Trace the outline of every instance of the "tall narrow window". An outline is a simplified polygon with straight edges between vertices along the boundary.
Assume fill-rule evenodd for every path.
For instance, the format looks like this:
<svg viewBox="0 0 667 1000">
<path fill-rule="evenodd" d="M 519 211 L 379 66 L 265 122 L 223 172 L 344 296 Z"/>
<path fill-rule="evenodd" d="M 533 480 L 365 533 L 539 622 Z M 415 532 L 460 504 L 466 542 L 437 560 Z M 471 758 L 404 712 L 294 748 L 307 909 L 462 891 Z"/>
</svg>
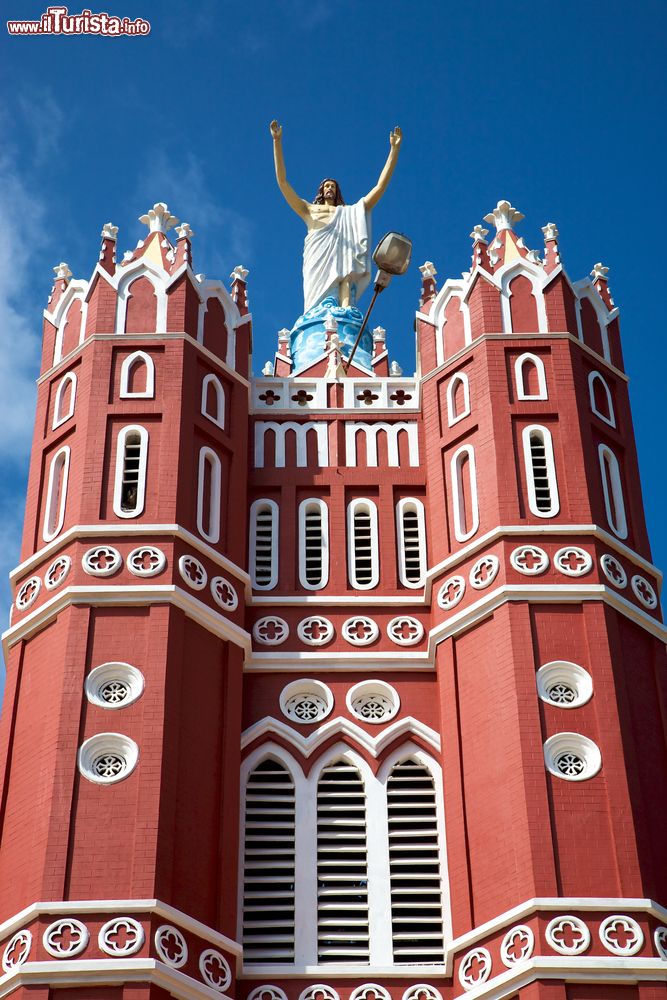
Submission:
<svg viewBox="0 0 667 1000">
<path fill-rule="evenodd" d="M 276 501 L 262 499 L 254 502 L 251 507 L 250 514 L 250 569 L 253 586 L 257 589 L 269 590 L 276 586 L 278 579 L 279 558 L 278 553 L 279 539 L 278 535 L 279 523 L 279 509 Z"/>
<path fill-rule="evenodd" d="M 470 394 L 468 376 L 463 372 L 459 372 L 452 376 L 448 385 L 446 394 L 447 400 L 448 422 L 449 426 L 451 426 L 471 413 L 470 401 Z"/>
<path fill-rule="evenodd" d="M 59 384 L 55 394 L 52 427 L 53 430 L 69 419 L 74 413 L 77 383 L 77 379 L 74 372 L 70 372 L 65 374 Z"/>
<path fill-rule="evenodd" d="M 321 499 L 311 498 L 301 502 L 299 509 L 299 579 L 302 586 L 309 590 L 317 590 L 325 587 L 328 581 L 329 567 L 328 534 L 328 507 Z"/>
<path fill-rule="evenodd" d="M 154 397 L 155 385 L 155 373 L 153 361 L 149 354 L 142 351 L 137 351 L 127 357 L 122 363 L 120 377 L 120 398 L 138 398 L 149 399 Z"/>
<path fill-rule="evenodd" d="M 244 956 L 247 963 L 289 964 L 294 961 L 295 791 L 291 775 L 279 762 L 269 759 L 258 765 L 249 776 L 246 788 L 243 890 L 243 936 Z"/>
<path fill-rule="evenodd" d="M 220 535 L 221 481 L 221 463 L 217 454 L 210 447 L 201 447 L 199 457 L 197 510 L 197 527 L 200 534 L 208 541 L 212 543 L 218 543 Z"/>
<path fill-rule="evenodd" d="M 515 376 L 517 396 L 517 400 L 544 400 L 548 399 L 545 368 L 542 359 L 537 355 L 526 353 L 518 357 L 515 362 Z"/>
<path fill-rule="evenodd" d="M 70 456 L 70 448 L 66 446 L 57 451 L 51 460 L 49 474 L 42 536 L 45 541 L 50 541 L 58 535 L 62 528 L 64 520 L 67 491 Z"/>
<path fill-rule="evenodd" d="M 216 375 L 211 373 L 205 376 L 202 383 L 201 412 L 205 416 L 220 428 L 224 429 L 225 423 L 225 396 L 223 387 Z"/>
<path fill-rule="evenodd" d="M 540 517 L 553 517 L 559 513 L 559 498 L 551 433 L 543 426 L 528 426 L 523 431 L 523 444 L 528 493 L 529 508 L 532 513 Z"/>
<path fill-rule="evenodd" d="M 400 499 L 396 509 L 399 576 L 400 582 L 405 586 L 411 588 L 418 588 L 423 586 L 426 569 L 426 554 L 424 512 L 423 504 L 419 500 L 411 498 Z"/>
<path fill-rule="evenodd" d="M 612 530 L 618 537 L 623 539 L 627 537 L 628 533 L 620 469 L 617 458 L 607 445 L 600 444 L 598 450 L 600 465 L 605 509 L 608 522 Z"/>
<path fill-rule="evenodd" d="M 119 431 L 116 448 L 116 466 L 113 508 L 116 515 L 123 518 L 132 518 L 140 515 L 144 510 L 148 444 L 148 433 L 145 428 L 138 426 L 128 426 Z"/>
<path fill-rule="evenodd" d="M 452 497 L 454 528 L 455 536 L 458 541 L 466 541 L 475 534 L 479 526 L 479 512 L 477 494 L 476 471 L 474 450 L 472 446 L 466 445 L 458 449 L 451 458 L 451 465 Z"/>
<path fill-rule="evenodd" d="M 364 787 L 359 771 L 346 761 L 336 761 L 323 770 L 318 783 L 317 798 L 318 956 L 319 963 L 367 963 L 369 958 L 368 883 L 367 878 L 366 809 Z"/>
<path fill-rule="evenodd" d="M 443 927 L 437 817 L 434 783 L 430 772 L 417 761 L 410 759 L 396 764 L 387 780 L 387 796 L 393 954 L 396 963 L 443 962 Z"/>
<path fill-rule="evenodd" d="M 613 403 L 610 389 L 607 383 L 601 374 L 595 371 L 591 371 L 588 378 L 589 394 L 591 409 L 597 416 L 612 427 L 616 427 Z"/>
<path fill-rule="evenodd" d="M 372 501 L 365 499 L 357 499 L 348 504 L 348 576 L 351 585 L 358 589 L 370 589 L 378 585 L 379 578 L 379 566 L 377 516 L 377 509 Z"/>
</svg>

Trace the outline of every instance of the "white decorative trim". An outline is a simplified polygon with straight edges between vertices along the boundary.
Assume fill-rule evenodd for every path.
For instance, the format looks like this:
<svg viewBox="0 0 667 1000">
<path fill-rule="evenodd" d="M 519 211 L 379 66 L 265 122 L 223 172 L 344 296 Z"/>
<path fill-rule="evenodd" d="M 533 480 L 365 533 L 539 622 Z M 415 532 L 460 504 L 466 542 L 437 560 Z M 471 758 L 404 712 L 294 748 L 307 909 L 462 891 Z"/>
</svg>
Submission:
<svg viewBox="0 0 667 1000">
<path fill-rule="evenodd" d="M 209 373 L 204 378 L 202 382 L 201 405 L 201 413 L 217 426 L 221 429 L 225 430 L 225 393 L 223 385 L 214 373 Z M 209 384 L 213 386 L 216 400 L 216 411 L 215 415 L 209 412 L 207 408 Z"/>
<path fill-rule="evenodd" d="M 537 671 L 536 680 L 539 697 L 546 703 L 564 709 L 577 708 L 589 701 L 593 693 L 593 682 L 590 674 L 583 668 L 577 664 L 567 661 L 552 661 L 541 666 Z M 573 695 L 572 700 L 568 701 L 568 689 Z M 563 688 L 563 692 L 558 692 L 559 687 Z M 556 694 L 552 694 L 555 687 L 557 689 Z"/>
<path fill-rule="evenodd" d="M 304 989 L 299 996 L 298 1000 L 319 1000 L 320 995 L 323 1000 L 340 1000 L 339 994 L 330 986 L 323 984 L 315 984 Z"/>
<path fill-rule="evenodd" d="M 13 935 L 7 943 L 4 949 L 2 957 L 2 967 L 5 973 L 10 973 L 25 963 L 29 955 L 32 944 L 32 933 L 28 930 L 20 930 Z M 15 950 L 17 954 L 13 954 Z"/>
<path fill-rule="evenodd" d="M 43 946 L 49 955 L 56 958 L 71 958 L 85 950 L 90 937 L 88 929 L 83 923 L 73 918 L 64 918 L 51 923 L 44 932 L 42 939 Z M 70 937 L 69 944 L 64 946 L 58 943 L 58 938 L 64 933 L 68 933 Z"/>
<path fill-rule="evenodd" d="M 547 942 L 553 950 L 564 955 L 580 955 L 588 949 L 591 939 L 589 930 L 586 924 L 576 916 L 566 915 L 553 918 L 546 927 L 545 934 Z M 568 927 L 570 935 L 579 938 L 569 945 L 563 935 Z"/>
<path fill-rule="evenodd" d="M 458 977 L 461 984 L 466 991 L 475 988 L 486 982 L 491 972 L 492 966 L 492 960 L 489 951 L 483 947 L 479 947 L 469 952 L 459 964 Z M 471 973 L 471 966 L 476 962 L 479 970 L 476 976 Z"/>
<path fill-rule="evenodd" d="M 365 646 L 370 644 L 378 638 L 379 634 L 379 627 L 373 619 L 363 616 L 356 616 L 346 620 L 342 626 L 342 636 L 349 643 L 356 646 Z M 361 636 L 358 634 L 361 629 Z"/>
<path fill-rule="evenodd" d="M 624 539 L 628 536 L 628 530 L 619 463 L 615 455 L 607 445 L 600 443 L 598 447 L 598 452 L 605 510 L 609 526 L 617 537 Z"/>
<path fill-rule="evenodd" d="M 589 552 L 577 546 L 571 545 L 560 549 L 553 555 L 553 562 L 556 569 L 563 574 L 572 577 L 579 577 L 590 572 L 593 565 L 593 559 Z M 568 561 L 572 558 L 576 559 L 577 563 L 573 569 L 570 565 Z"/>
<path fill-rule="evenodd" d="M 384 725 L 398 714 L 400 707 L 400 698 L 395 688 L 380 679 L 372 679 L 363 681 L 352 686 L 346 693 L 346 704 L 349 712 L 358 719 L 368 724 L 377 725 Z"/>
<path fill-rule="evenodd" d="M 616 426 L 613 403 L 610 389 L 605 379 L 598 371 L 593 370 L 589 373 L 588 380 L 589 396 L 591 411 L 604 422 L 615 429 Z M 600 382 L 603 388 L 608 405 L 608 415 L 606 415 L 597 408 L 595 400 L 595 382 Z"/>
<path fill-rule="evenodd" d="M 145 937 L 142 924 L 130 917 L 119 917 L 107 921 L 100 929 L 98 936 L 98 943 L 100 950 L 112 956 L 129 956 L 140 950 L 144 943 Z M 119 944 L 112 939 L 120 930 L 124 931 L 126 940 L 123 944 Z"/>
<path fill-rule="evenodd" d="M 56 366 L 64 360 L 62 352 L 65 329 L 70 308 L 78 300 L 81 304 L 81 310 L 79 332 L 77 340 L 77 349 L 81 342 L 81 336 L 85 328 L 87 309 L 86 295 L 90 284 L 84 280 L 76 279 L 69 282 L 64 294 L 55 307 L 55 311 L 50 313 L 45 310 L 44 315 L 57 330 L 54 344 L 53 365 Z"/>
<path fill-rule="evenodd" d="M 251 504 L 249 517 L 250 523 L 249 554 L 249 565 L 252 587 L 259 590 L 271 590 L 277 585 L 279 574 L 279 508 L 276 501 L 266 498 L 256 500 Z M 271 570 L 268 582 L 264 583 L 258 582 L 257 575 L 258 535 L 258 517 L 268 509 L 271 520 L 271 538 L 270 561 Z"/>
<path fill-rule="evenodd" d="M 315 646 L 321 646 L 326 644 L 332 640 L 334 636 L 334 627 L 330 620 L 321 616 L 311 616 L 300 621 L 297 627 L 297 634 L 299 639 L 305 644 Z"/>
<path fill-rule="evenodd" d="M 266 616 L 257 620 L 253 626 L 252 635 L 255 640 L 265 645 L 280 645 L 289 637 L 289 626 L 285 620 L 276 616 Z"/>
<path fill-rule="evenodd" d="M 61 585 L 69 574 L 72 564 L 71 556 L 65 554 L 58 557 L 52 562 L 45 573 L 44 584 L 47 590 L 52 590 Z"/>
<path fill-rule="evenodd" d="M 407 988 L 403 994 L 402 1000 L 422 1000 L 422 996 L 429 1000 L 443 1000 L 442 995 L 438 989 L 431 985 L 423 983 L 418 983 Z"/>
<path fill-rule="evenodd" d="M 292 421 L 279 422 L 273 421 L 256 421 L 255 426 L 255 456 L 254 460 L 255 468 L 263 468 L 265 460 L 265 437 L 267 432 L 271 430 L 275 435 L 275 457 L 274 468 L 285 468 L 286 437 L 287 431 L 293 431 L 296 438 L 296 467 L 303 468 L 308 467 L 307 444 L 307 437 L 310 432 L 314 432 L 317 440 L 317 465 L 322 468 L 329 466 L 328 435 L 328 424 L 324 422 L 305 422 L 299 423 Z"/>
<path fill-rule="evenodd" d="M 42 582 L 40 577 L 34 576 L 25 581 L 20 588 L 17 594 L 15 602 L 15 606 L 18 611 L 25 611 L 30 608 L 37 598 L 41 588 Z"/>
<path fill-rule="evenodd" d="M 299 724 L 309 725 L 323 720 L 331 713 L 334 703 L 333 695 L 329 687 L 320 681 L 309 678 L 304 678 L 290 683 L 282 690 L 279 700 L 280 707 L 285 717 Z"/>
<path fill-rule="evenodd" d="M 525 924 L 521 924 L 510 929 L 505 935 L 502 941 L 500 951 L 500 956 L 503 963 L 510 968 L 519 963 L 524 962 L 532 956 L 534 949 L 535 939 L 534 934 L 531 928 Z M 515 955 L 512 950 L 518 940 L 521 944 L 520 955 Z"/>
<path fill-rule="evenodd" d="M 456 575 L 449 578 L 443 583 L 438 592 L 437 601 L 439 607 L 445 610 L 449 610 L 460 603 L 465 593 L 466 585 L 465 579 L 461 576 Z M 453 588 L 453 593 L 448 596 L 448 591 Z"/>
<path fill-rule="evenodd" d="M 498 574 L 500 566 L 500 560 L 495 554 L 489 554 L 477 560 L 472 567 L 469 574 L 469 583 L 475 589 L 480 590 L 488 588 L 494 581 Z"/>
<path fill-rule="evenodd" d="M 141 349 L 125 357 L 121 367 L 120 378 L 120 399 L 153 399 L 155 395 L 155 372 L 154 363 L 150 355 Z M 142 391 L 130 391 L 129 386 L 132 369 L 142 363 L 146 370 L 146 388 Z"/>
<path fill-rule="evenodd" d="M 520 401 L 548 400 L 548 395 L 545 369 L 543 360 L 537 355 L 527 352 L 516 358 L 514 369 L 517 398 Z M 537 394 L 531 394 L 526 391 L 523 367 L 528 361 L 536 368 L 538 383 L 538 389 Z"/>
<path fill-rule="evenodd" d="M 248 995 L 247 1000 L 288 1000 L 286 993 L 277 986 L 267 984 L 263 984 L 254 988 Z"/>
<path fill-rule="evenodd" d="M 82 567 L 85 573 L 92 576 L 101 577 L 108 577 L 114 575 L 122 566 L 123 561 L 120 552 L 112 546 L 101 545 L 92 548 L 86 551 L 82 558 Z"/>
<path fill-rule="evenodd" d="M 215 576 L 210 583 L 210 592 L 215 602 L 222 608 L 227 611 L 232 612 L 238 607 L 239 600 L 237 592 L 231 583 L 223 576 Z"/>
<path fill-rule="evenodd" d="M 60 381 L 55 394 L 53 415 L 51 429 L 53 430 L 60 426 L 72 417 L 74 413 L 77 387 L 77 377 L 75 372 L 71 371 L 64 374 Z M 66 412 L 61 412 L 62 398 L 68 384 L 71 384 L 71 389 L 69 402 L 69 406 Z"/>
<path fill-rule="evenodd" d="M 479 511 L 477 489 L 476 466 L 474 448 L 470 445 L 462 445 L 453 455 L 450 462 L 450 470 L 452 493 L 454 532 L 457 541 L 462 542 L 471 538 L 477 531 L 479 527 Z M 464 485 L 461 476 L 463 459 L 468 457 L 468 472 L 470 491 L 470 503 L 469 522 L 467 515 L 464 519 L 465 510 Z"/>
<path fill-rule="evenodd" d="M 421 621 L 411 616 L 399 616 L 391 620 L 387 626 L 387 634 L 390 640 L 398 645 L 407 646 L 415 645 L 423 639 L 424 633 L 424 627 Z M 405 633 L 407 629 L 407 636 Z"/>
<path fill-rule="evenodd" d="M 399 579 L 402 585 L 411 589 L 423 589 L 427 565 L 426 539 L 424 505 L 421 500 L 414 497 L 403 497 L 396 506 L 396 514 L 398 569 Z M 412 512 L 416 515 L 417 527 L 417 550 L 419 562 L 419 575 L 417 580 L 411 581 L 407 574 L 407 558 L 404 516 L 406 512 Z"/>
<path fill-rule="evenodd" d="M 64 446 L 55 453 L 50 461 L 47 495 L 42 533 L 43 540 L 48 543 L 55 539 L 60 532 L 64 522 L 68 485 L 71 450 L 69 446 Z"/>
<path fill-rule="evenodd" d="M 160 574 L 165 569 L 167 562 L 164 552 L 159 548 L 152 546 L 142 546 L 132 550 L 128 555 L 126 559 L 126 565 L 129 571 L 134 575 L 140 577 L 152 577 Z M 144 564 L 148 560 L 148 567 Z"/>
<path fill-rule="evenodd" d="M 446 392 L 446 400 L 448 420 L 448 426 L 452 426 L 461 420 L 470 415 L 471 411 L 469 381 L 467 374 L 463 370 L 453 374 L 449 381 Z M 460 413 L 455 412 L 455 402 L 456 388 L 460 383 L 463 388 L 463 407 Z"/>
<path fill-rule="evenodd" d="M 604 574 L 611 584 L 619 589 L 623 589 L 627 586 L 628 580 L 627 575 L 621 563 L 611 553 L 604 553 L 600 558 L 600 564 Z"/>
<path fill-rule="evenodd" d="M 144 509 L 149 436 L 147 429 L 139 425 L 128 425 L 119 430 L 116 441 L 116 452 L 113 509 L 115 515 L 124 519 L 136 518 L 142 514 Z M 123 509 L 122 505 L 127 439 L 131 435 L 139 435 L 139 463 L 137 471 L 137 493 L 136 502 L 133 508 L 129 510 Z"/>
<path fill-rule="evenodd" d="M 154 945 L 159 956 L 166 964 L 175 969 L 182 967 L 187 962 L 188 956 L 188 949 L 186 940 L 182 933 L 176 927 L 167 924 L 163 924 L 155 931 L 154 938 Z M 168 950 L 168 938 L 172 938 L 175 947 L 179 953 L 176 958 L 172 958 Z"/>
<path fill-rule="evenodd" d="M 351 992 L 349 1000 L 378 1000 L 392 1000 L 391 993 L 384 987 L 375 983 L 367 983 L 359 986 Z"/>
<path fill-rule="evenodd" d="M 513 568 L 520 573 L 530 576 L 539 575 L 545 572 L 549 566 L 549 559 L 547 554 L 542 548 L 532 545 L 523 545 L 514 549 L 510 555 L 510 562 Z M 534 560 L 534 564 L 530 565 L 527 560 Z"/>
<path fill-rule="evenodd" d="M 128 300 L 132 297 L 131 286 L 134 281 L 142 277 L 146 278 L 153 287 L 156 303 L 155 330 L 147 331 L 126 331 L 137 333 L 152 333 L 160 337 L 166 332 L 167 312 L 167 285 L 171 283 L 173 276 L 169 276 L 160 268 L 144 256 L 130 263 L 119 271 L 116 284 L 117 293 L 115 327 L 116 335 L 125 335 L 126 320 Z"/>
<path fill-rule="evenodd" d="M 205 949 L 200 955 L 198 964 L 200 973 L 205 983 L 213 989 L 220 993 L 224 993 L 231 982 L 232 976 L 231 969 L 225 957 L 216 949 Z M 209 967 L 210 963 L 216 963 L 219 967 L 219 971 L 217 974 Z"/>
<path fill-rule="evenodd" d="M 663 926 L 657 927 L 654 932 L 654 945 L 660 957 L 663 961 L 667 962 L 667 926 Z"/>
<path fill-rule="evenodd" d="M 440 737 L 437 732 L 415 718 L 408 716 L 391 723 L 376 736 L 370 734 L 350 720 L 340 716 L 331 719 L 306 736 L 296 730 L 279 719 L 268 716 L 244 730 L 241 737 L 241 747 L 244 749 L 263 737 L 279 736 L 294 747 L 303 757 L 308 758 L 324 743 L 328 741 L 334 736 L 346 737 L 356 743 L 376 759 L 389 746 L 400 738 L 416 737 L 431 747 L 435 752 L 439 752 L 441 745 Z"/>
<path fill-rule="evenodd" d="M 127 663 L 118 661 L 104 663 L 92 669 L 86 679 L 84 685 L 86 696 L 90 702 L 104 709 L 115 710 L 123 708 L 133 703 L 142 695 L 144 688 L 144 677 L 138 669 Z M 104 689 L 111 685 L 117 685 L 117 691 L 111 690 L 109 699 L 104 697 Z M 121 695 L 116 699 L 115 694 Z"/>
<path fill-rule="evenodd" d="M 205 568 L 201 561 L 190 554 L 185 554 L 180 557 L 178 563 L 179 574 L 188 586 L 195 591 L 201 591 L 205 589 L 208 581 L 208 576 Z"/>
<path fill-rule="evenodd" d="M 389 467 L 400 468 L 399 433 L 404 430 L 408 439 L 408 463 L 410 467 L 419 467 L 418 425 L 416 421 L 404 421 L 392 422 L 376 421 L 372 423 L 345 421 L 345 463 L 347 467 L 357 467 L 358 461 L 356 440 L 359 433 L 364 433 L 366 446 L 366 468 L 378 467 L 378 436 L 380 432 L 386 433 L 387 445 L 387 463 Z"/>
<path fill-rule="evenodd" d="M 542 518 L 553 518 L 559 513 L 560 507 L 559 496 L 552 438 L 551 432 L 545 426 L 533 424 L 525 427 L 522 432 L 522 438 L 524 458 L 524 465 L 527 485 L 529 509 L 536 516 Z M 542 511 L 538 505 L 531 445 L 531 436 L 538 436 L 541 440 L 544 450 L 550 502 L 549 508 Z"/>
<path fill-rule="evenodd" d="M 203 445 L 199 453 L 197 500 L 197 530 L 204 539 L 212 544 L 218 543 L 220 536 L 220 511 L 222 467 L 220 458 L 212 448 Z M 204 527 L 205 508 L 205 496 L 206 468 L 208 464 L 210 472 L 210 478 L 208 502 L 208 530 Z"/>
<path fill-rule="evenodd" d="M 300 502 L 298 510 L 299 540 L 298 553 L 298 563 L 299 583 L 305 590 L 316 591 L 326 587 L 329 577 L 329 527 L 328 506 L 321 498 L 311 497 Z M 306 557 L 308 538 L 306 518 L 308 513 L 315 507 L 319 510 L 321 527 L 319 545 L 321 565 L 321 572 L 319 581 L 315 583 L 309 583 L 307 577 L 308 566 Z"/>
<path fill-rule="evenodd" d="M 642 576 L 637 574 L 632 576 L 630 583 L 632 591 L 640 602 L 650 610 L 654 610 L 658 604 L 658 599 L 655 590 L 649 582 Z"/>
<path fill-rule="evenodd" d="M 348 503 L 347 510 L 347 531 L 348 577 L 350 585 L 357 590 L 370 590 L 378 586 L 379 578 L 378 514 L 375 502 L 367 498 L 356 498 Z M 357 511 L 365 509 L 369 519 L 368 559 L 370 560 L 370 578 L 367 582 L 360 581 L 357 575 L 356 558 L 358 538 L 355 528 L 355 516 Z"/>
<path fill-rule="evenodd" d="M 599 928 L 599 936 L 604 947 L 613 954 L 624 956 L 631 956 L 640 951 L 644 943 L 644 935 L 640 926 L 635 920 L 625 915 L 614 914 L 604 919 Z M 623 944 L 619 943 L 613 936 L 619 928 L 632 939 Z"/>
<path fill-rule="evenodd" d="M 561 779 L 569 781 L 583 781 L 592 778 L 599 772 L 602 763 L 600 751 L 594 742 L 581 734 L 569 732 L 562 732 L 549 737 L 544 744 L 544 753 L 545 763 L 550 773 Z M 571 766 L 566 771 L 567 763 L 571 757 Z"/>
<path fill-rule="evenodd" d="M 139 748 L 132 739 L 123 734 L 109 732 L 97 734 L 87 739 L 79 748 L 77 761 L 79 770 L 83 777 L 96 784 L 111 784 L 126 779 L 135 768 L 139 758 Z M 108 765 L 102 773 L 101 769 L 105 762 L 104 758 L 108 758 Z"/>
</svg>

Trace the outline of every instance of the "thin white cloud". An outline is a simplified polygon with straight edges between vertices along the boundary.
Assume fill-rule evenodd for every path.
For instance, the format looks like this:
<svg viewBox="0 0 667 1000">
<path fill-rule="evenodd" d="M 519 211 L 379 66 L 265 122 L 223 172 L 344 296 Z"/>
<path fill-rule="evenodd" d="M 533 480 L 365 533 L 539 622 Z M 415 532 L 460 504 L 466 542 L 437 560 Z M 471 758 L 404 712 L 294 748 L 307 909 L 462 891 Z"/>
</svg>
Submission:
<svg viewBox="0 0 667 1000">
<path fill-rule="evenodd" d="M 56 154 L 60 145 L 65 119 L 65 114 L 48 88 L 32 92 L 29 98 L 24 94 L 18 94 L 17 105 L 33 144 L 35 162 L 40 165 Z"/>
</svg>

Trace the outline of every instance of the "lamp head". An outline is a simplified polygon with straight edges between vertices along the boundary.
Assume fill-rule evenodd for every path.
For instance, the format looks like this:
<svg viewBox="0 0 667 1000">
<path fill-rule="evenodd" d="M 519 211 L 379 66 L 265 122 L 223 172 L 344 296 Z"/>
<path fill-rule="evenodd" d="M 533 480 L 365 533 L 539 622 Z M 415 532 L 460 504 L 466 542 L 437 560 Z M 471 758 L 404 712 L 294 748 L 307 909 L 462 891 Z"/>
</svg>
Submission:
<svg viewBox="0 0 667 1000">
<path fill-rule="evenodd" d="M 388 232 L 378 243 L 373 254 L 373 261 L 381 271 L 393 276 L 404 274 L 409 267 L 412 249 L 412 241 L 406 236 L 397 232 Z"/>
</svg>

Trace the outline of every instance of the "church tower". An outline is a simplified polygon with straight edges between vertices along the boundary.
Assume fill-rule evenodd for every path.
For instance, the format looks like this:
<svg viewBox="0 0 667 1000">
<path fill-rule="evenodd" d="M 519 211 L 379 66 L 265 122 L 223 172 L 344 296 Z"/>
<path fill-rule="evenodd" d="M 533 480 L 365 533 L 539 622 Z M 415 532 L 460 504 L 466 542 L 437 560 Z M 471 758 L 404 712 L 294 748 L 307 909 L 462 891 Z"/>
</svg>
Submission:
<svg viewBox="0 0 667 1000">
<path fill-rule="evenodd" d="M 386 330 L 376 327 L 348 368 L 346 338 L 334 309 L 314 339 L 280 330 L 275 357 L 253 378 L 246 269 L 237 266 L 228 287 L 193 271 L 192 231 L 159 202 L 141 219 L 149 233 L 117 261 L 117 227 L 104 225 L 99 259 L 88 282 L 60 263 L 47 309 L 21 563 L 13 572 L 14 606 L 4 641 L 8 677 L 0 733 L 0 951 L 2 995 L 50 1000 L 215 1000 L 502 1000 L 656 1000 L 667 997 L 665 632 L 646 530 L 616 309 L 602 263 L 579 282 L 562 265 L 556 225 L 544 225 L 544 252 L 529 250 L 516 232 L 522 214 L 504 200 L 474 230 L 471 269 L 438 287 L 435 265 L 424 263 L 416 327 L 416 372 L 408 377 L 389 356 Z"/>
</svg>

